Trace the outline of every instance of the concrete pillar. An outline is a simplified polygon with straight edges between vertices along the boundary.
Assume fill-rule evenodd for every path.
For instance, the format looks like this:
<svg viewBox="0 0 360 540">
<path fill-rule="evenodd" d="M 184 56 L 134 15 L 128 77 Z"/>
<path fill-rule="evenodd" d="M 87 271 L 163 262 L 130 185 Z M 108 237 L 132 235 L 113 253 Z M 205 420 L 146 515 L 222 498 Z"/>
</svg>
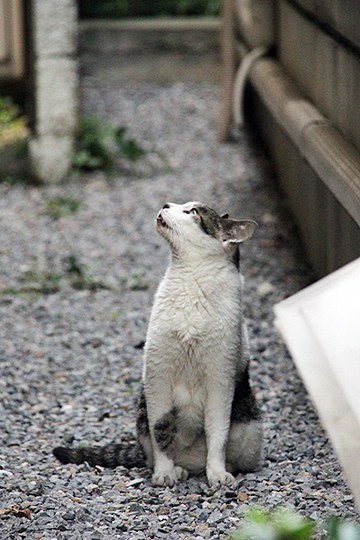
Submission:
<svg viewBox="0 0 360 540">
<path fill-rule="evenodd" d="M 31 20 L 31 41 L 33 56 L 32 60 L 34 103 L 33 131 L 30 143 L 30 157 L 33 174 L 44 183 L 56 183 L 63 180 L 71 164 L 71 156 L 74 149 L 75 132 L 78 118 L 78 76 L 77 53 L 77 17 L 76 0 L 32 0 Z"/>
</svg>

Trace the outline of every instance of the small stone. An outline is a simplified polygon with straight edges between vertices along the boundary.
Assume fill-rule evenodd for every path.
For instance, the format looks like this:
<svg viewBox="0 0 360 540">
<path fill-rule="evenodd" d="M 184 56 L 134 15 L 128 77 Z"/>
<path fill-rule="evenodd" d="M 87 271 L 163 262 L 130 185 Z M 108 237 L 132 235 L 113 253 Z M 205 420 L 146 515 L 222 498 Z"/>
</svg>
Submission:
<svg viewBox="0 0 360 540">
<path fill-rule="evenodd" d="M 76 516 L 75 512 L 67 512 L 62 516 L 64 520 L 68 521 L 72 521 L 74 520 Z"/>
<path fill-rule="evenodd" d="M 94 491 L 98 489 L 98 485 L 93 483 L 88 485 L 85 488 L 88 493 L 93 493 Z"/>
<path fill-rule="evenodd" d="M 208 517 L 208 523 L 213 524 L 224 519 L 224 515 L 219 511 L 215 510 L 217 511 L 212 512 Z"/>
<path fill-rule="evenodd" d="M 256 291 L 259 297 L 264 297 L 269 295 L 273 293 L 275 290 L 274 286 L 269 282 L 263 282 L 259 284 Z"/>
<path fill-rule="evenodd" d="M 168 507 L 162 506 L 163 507 L 159 507 L 157 511 L 159 515 L 166 515 L 170 514 L 170 509 Z"/>
<path fill-rule="evenodd" d="M 144 481 L 144 479 L 142 478 L 139 478 L 132 480 L 127 483 L 127 487 L 131 487 L 139 485 L 143 483 Z"/>
<path fill-rule="evenodd" d="M 74 434 L 65 434 L 63 437 L 65 443 L 70 445 L 71 444 L 74 442 L 75 438 Z"/>
</svg>

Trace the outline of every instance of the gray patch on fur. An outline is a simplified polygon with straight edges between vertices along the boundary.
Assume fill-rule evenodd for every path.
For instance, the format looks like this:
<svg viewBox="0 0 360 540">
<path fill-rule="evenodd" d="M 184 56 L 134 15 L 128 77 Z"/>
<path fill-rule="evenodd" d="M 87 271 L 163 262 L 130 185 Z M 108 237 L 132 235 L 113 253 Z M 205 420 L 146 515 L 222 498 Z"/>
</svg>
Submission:
<svg viewBox="0 0 360 540">
<path fill-rule="evenodd" d="M 137 431 L 139 435 L 149 435 L 149 427 L 147 411 L 147 407 L 145 395 L 143 386 L 142 385 L 138 403 L 137 416 L 136 425 Z"/>
<path fill-rule="evenodd" d="M 176 417 L 177 415 L 175 407 L 167 413 L 160 419 L 156 422 L 154 428 L 154 432 L 155 438 L 161 450 L 167 452 L 171 451 L 174 442 L 174 438 L 176 434 Z"/>
<path fill-rule="evenodd" d="M 199 205 L 195 207 L 201 219 L 200 224 L 203 231 L 207 234 L 217 239 L 219 238 L 219 234 L 221 227 L 221 218 L 214 210 L 207 206 L 203 205 L 201 206 Z"/>
<path fill-rule="evenodd" d="M 236 383 L 231 412 L 231 422 L 239 422 L 244 423 L 261 419 L 261 414 L 257 404 L 257 402 L 250 385 L 249 378 L 249 372 L 247 367 L 241 378 Z"/>
</svg>

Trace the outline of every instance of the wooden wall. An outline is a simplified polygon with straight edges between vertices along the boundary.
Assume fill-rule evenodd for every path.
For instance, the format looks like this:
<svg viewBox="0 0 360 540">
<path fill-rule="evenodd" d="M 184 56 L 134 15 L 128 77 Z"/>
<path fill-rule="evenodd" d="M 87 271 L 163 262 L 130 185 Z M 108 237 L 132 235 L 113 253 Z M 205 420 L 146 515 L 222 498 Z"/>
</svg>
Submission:
<svg viewBox="0 0 360 540">
<path fill-rule="evenodd" d="M 267 57 L 257 61 L 250 72 L 251 99 L 245 100 L 245 108 L 251 115 L 275 162 L 279 184 L 289 203 L 297 223 L 309 258 L 319 276 L 327 274 L 360 256 L 360 9 L 358 0 L 272 0 L 273 13 L 269 18 L 269 1 L 263 15 L 273 27 L 273 41 L 268 48 Z M 261 16 L 261 2 L 257 0 L 232 0 L 233 20 L 242 15 L 246 18 L 246 33 L 241 22 L 233 32 L 233 46 L 238 52 L 239 64 L 247 52 L 257 44 L 251 38 L 251 21 L 256 27 Z M 225 35 L 231 26 L 225 19 L 224 29 Z M 252 4 L 255 10 L 248 9 Z"/>
</svg>

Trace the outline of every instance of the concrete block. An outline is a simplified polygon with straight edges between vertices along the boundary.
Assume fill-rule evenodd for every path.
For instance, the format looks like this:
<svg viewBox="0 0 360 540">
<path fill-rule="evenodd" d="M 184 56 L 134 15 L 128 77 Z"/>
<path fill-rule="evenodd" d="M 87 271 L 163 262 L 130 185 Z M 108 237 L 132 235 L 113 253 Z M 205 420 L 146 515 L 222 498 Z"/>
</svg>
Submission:
<svg viewBox="0 0 360 540">
<path fill-rule="evenodd" d="M 34 30 L 31 35 L 32 43 L 32 48 L 34 52 L 33 73 L 35 112 L 33 137 L 30 143 L 30 151 L 33 173 L 43 182 L 56 182 L 63 179 L 71 164 L 71 155 L 74 142 L 78 111 L 78 83 L 77 62 L 75 54 L 76 46 L 77 23 L 76 0 L 33 0 L 31 5 Z"/>
<path fill-rule="evenodd" d="M 32 174 L 43 182 L 48 184 L 57 183 L 64 179 L 71 165 L 71 160 L 74 148 L 72 138 L 63 136 L 59 137 L 46 135 L 34 138 L 30 141 L 29 149 L 31 158 L 32 170 Z"/>
<path fill-rule="evenodd" d="M 36 85 L 36 131 L 37 135 L 41 135 L 50 134 L 54 136 L 69 135 L 74 132 L 77 123 L 78 83 L 77 66 L 74 60 L 70 58 L 50 58 L 42 60 L 38 60 L 35 71 Z"/>
<path fill-rule="evenodd" d="M 40 58 L 65 55 L 71 55 L 75 54 L 77 47 L 77 9 L 75 0 L 33 0 L 33 23 L 35 35 L 34 51 L 36 56 Z"/>
</svg>

